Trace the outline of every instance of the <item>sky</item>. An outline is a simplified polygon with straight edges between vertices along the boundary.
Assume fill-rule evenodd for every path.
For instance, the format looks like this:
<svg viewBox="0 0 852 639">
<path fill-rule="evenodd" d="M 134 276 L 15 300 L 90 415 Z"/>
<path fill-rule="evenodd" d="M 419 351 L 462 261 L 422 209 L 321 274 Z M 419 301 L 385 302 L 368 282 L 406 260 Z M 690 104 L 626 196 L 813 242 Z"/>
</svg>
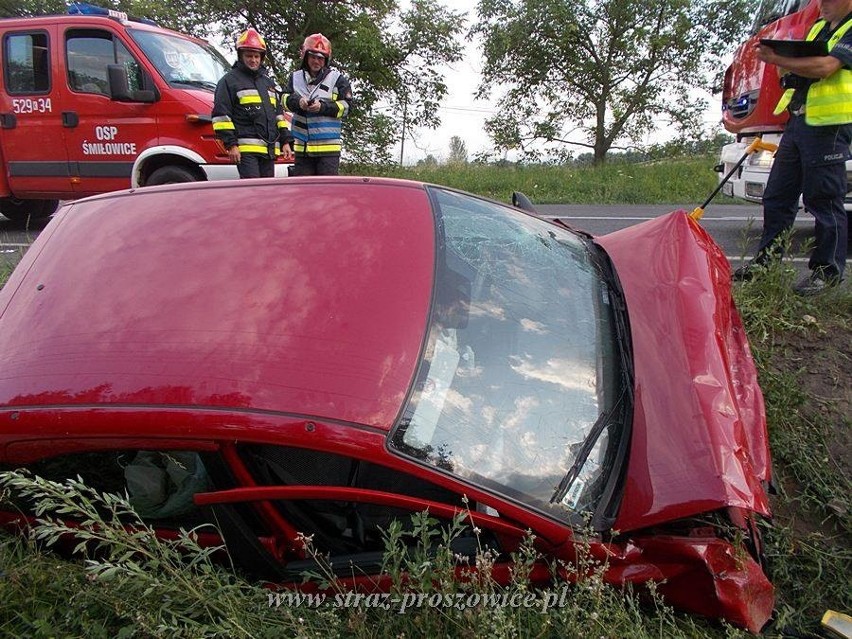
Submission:
<svg viewBox="0 0 852 639">
<path fill-rule="evenodd" d="M 457 135 L 465 144 L 470 159 L 478 153 L 492 148 L 484 127 L 485 120 L 496 112 L 495 100 L 477 98 L 476 91 L 482 71 L 482 60 L 477 43 L 464 42 L 465 52 L 463 60 L 447 68 L 446 77 L 449 93 L 442 103 L 439 113 L 442 123 L 437 130 L 418 128 L 405 137 L 403 164 L 413 164 L 430 154 L 439 160 L 446 159 L 449 154 L 450 139 Z M 705 125 L 722 131 L 719 95 L 702 94 L 710 103 L 704 117 Z M 454 11 L 467 11 L 467 28 L 475 17 L 476 0 L 444 0 L 444 4 Z M 645 144 L 667 141 L 672 135 L 662 131 L 646 136 Z M 576 155 L 590 150 L 582 147 L 574 147 Z M 400 158 L 400 148 L 397 144 L 394 157 Z M 513 159 L 511 152 L 508 159 Z"/>
<path fill-rule="evenodd" d="M 463 60 L 448 67 L 445 78 L 449 91 L 440 108 L 441 126 L 436 130 L 422 128 L 414 130 L 413 137 L 406 139 L 404 163 L 409 164 L 430 154 L 439 159 L 445 159 L 449 153 L 450 139 L 457 135 L 465 144 L 470 158 L 479 152 L 489 150 L 491 145 L 487 135 L 484 131 L 484 121 L 496 113 L 495 100 L 481 99 L 476 96 L 476 89 L 480 80 L 482 63 L 478 48 L 470 43 L 466 44 L 468 51 Z"/>
<path fill-rule="evenodd" d="M 450 138 L 457 136 L 464 141 L 470 158 L 480 152 L 490 149 L 491 145 L 484 129 L 484 121 L 496 112 L 494 101 L 476 98 L 476 90 L 481 76 L 482 62 L 478 44 L 463 41 L 464 51 L 463 59 L 447 68 L 445 80 L 450 93 L 443 101 L 439 113 L 442 123 L 437 130 L 421 128 L 415 130 L 405 139 L 403 164 L 412 164 L 430 154 L 439 159 L 445 159 L 449 153 Z M 466 12 L 465 32 L 475 17 L 476 0 L 444 0 L 444 4 L 452 10 Z M 399 158 L 400 150 L 397 146 L 395 157 Z"/>
</svg>

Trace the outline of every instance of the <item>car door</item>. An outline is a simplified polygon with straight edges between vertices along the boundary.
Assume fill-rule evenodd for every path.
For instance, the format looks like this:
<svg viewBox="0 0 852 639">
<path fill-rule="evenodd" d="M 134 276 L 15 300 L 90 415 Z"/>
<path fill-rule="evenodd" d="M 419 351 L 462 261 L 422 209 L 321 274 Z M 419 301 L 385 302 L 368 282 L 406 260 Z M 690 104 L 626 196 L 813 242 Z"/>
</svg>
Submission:
<svg viewBox="0 0 852 639">
<path fill-rule="evenodd" d="M 75 27 L 64 30 L 62 41 L 67 65 L 66 82 L 73 107 L 66 112 L 69 122 L 65 129 L 69 159 L 75 174 L 74 191 L 78 197 L 130 187 L 132 168 L 137 156 L 143 149 L 156 143 L 158 132 L 154 104 L 111 100 L 107 67 L 116 64 L 123 65 L 127 73 L 130 91 L 153 87 L 151 78 L 119 34 L 103 28 L 85 28 Z"/>
<path fill-rule="evenodd" d="M 34 28 L 9 29 L 2 36 L 3 84 L 0 93 L 0 143 L 8 185 L 12 195 L 20 197 L 66 198 L 73 193 L 63 130 L 64 85 L 56 80 L 61 77 L 58 68 L 61 64 L 61 47 L 57 42 L 57 28 L 51 24 Z"/>
</svg>

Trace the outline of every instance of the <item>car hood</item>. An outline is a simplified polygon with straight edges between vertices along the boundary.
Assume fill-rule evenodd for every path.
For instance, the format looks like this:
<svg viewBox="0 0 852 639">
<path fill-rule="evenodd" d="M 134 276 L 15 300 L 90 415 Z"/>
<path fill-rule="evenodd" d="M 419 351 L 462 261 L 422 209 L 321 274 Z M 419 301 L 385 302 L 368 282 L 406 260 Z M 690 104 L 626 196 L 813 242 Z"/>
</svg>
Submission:
<svg viewBox="0 0 852 639">
<path fill-rule="evenodd" d="M 162 186 L 95 197 L 65 206 L 39 236 L 0 293 L 0 407 L 141 406 L 276 412 L 389 429 L 395 420 L 413 378 L 426 328 L 434 268 L 434 222 L 425 188 L 390 180 L 331 178 L 290 178 Z"/>
<path fill-rule="evenodd" d="M 732 298 L 728 260 L 706 231 L 683 211 L 677 211 L 596 239 L 612 259 L 626 297 L 632 339 L 635 399 L 630 452 L 623 495 L 614 530 L 627 531 L 730 506 L 770 515 L 765 485 L 770 480 L 770 461 L 763 399 L 745 332 Z"/>
</svg>

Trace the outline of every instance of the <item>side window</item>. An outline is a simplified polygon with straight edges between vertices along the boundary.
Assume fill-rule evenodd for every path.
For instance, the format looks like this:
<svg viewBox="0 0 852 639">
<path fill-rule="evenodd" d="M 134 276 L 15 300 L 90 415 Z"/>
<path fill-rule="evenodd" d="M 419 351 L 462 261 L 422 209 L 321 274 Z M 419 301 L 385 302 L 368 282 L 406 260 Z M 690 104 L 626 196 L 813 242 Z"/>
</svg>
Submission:
<svg viewBox="0 0 852 639">
<path fill-rule="evenodd" d="M 74 91 L 109 96 L 109 90 L 107 66 L 113 64 L 122 64 L 127 71 L 130 91 L 139 90 L 142 86 L 142 69 L 125 46 L 109 32 L 94 30 L 72 30 L 66 34 L 66 53 L 69 87 Z"/>
<path fill-rule="evenodd" d="M 352 458 L 320 451 L 280 446 L 247 444 L 238 447 L 241 457 L 257 483 L 263 486 L 334 486 L 390 492 L 465 508 L 460 495 L 412 475 Z M 281 500 L 273 502 L 279 513 L 299 531 L 312 537 L 317 548 L 334 556 L 380 551 L 384 548 L 382 532 L 395 518 L 407 527 L 414 511 L 374 503 L 339 500 L 332 498 L 323 500 Z"/>
<path fill-rule="evenodd" d="M 193 502 L 194 494 L 209 490 L 213 485 L 208 468 L 212 462 L 205 462 L 201 454 L 186 450 L 163 451 L 130 449 L 73 453 L 39 461 L 27 466 L 34 474 L 56 482 L 80 476 L 86 485 L 99 491 L 127 495 L 131 504 L 142 519 L 152 525 L 165 528 L 194 527 L 207 522 L 202 512 Z"/>
<path fill-rule="evenodd" d="M 3 48 L 3 70 L 8 93 L 17 95 L 28 94 L 43 94 L 50 91 L 50 79 L 48 37 L 45 32 L 11 34 L 4 39 Z"/>
</svg>

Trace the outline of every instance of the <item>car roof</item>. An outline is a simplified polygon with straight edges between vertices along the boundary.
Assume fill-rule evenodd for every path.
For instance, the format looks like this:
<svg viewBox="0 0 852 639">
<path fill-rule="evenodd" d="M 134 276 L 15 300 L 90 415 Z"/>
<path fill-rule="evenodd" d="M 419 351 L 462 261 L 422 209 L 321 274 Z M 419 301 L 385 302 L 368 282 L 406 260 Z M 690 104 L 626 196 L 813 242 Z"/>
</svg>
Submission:
<svg viewBox="0 0 852 639">
<path fill-rule="evenodd" d="M 64 206 L 30 249 L 0 295 L 0 403 L 7 406 L 86 405 L 188 406 L 281 412 L 390 429 L 409 390 L 427 327 L 434 268 L 434 223 L 425 185 L 400 181 L 357 178 L 312 179 L 252 180 L 145 188 L 90 198 Z"/>
</svg>

